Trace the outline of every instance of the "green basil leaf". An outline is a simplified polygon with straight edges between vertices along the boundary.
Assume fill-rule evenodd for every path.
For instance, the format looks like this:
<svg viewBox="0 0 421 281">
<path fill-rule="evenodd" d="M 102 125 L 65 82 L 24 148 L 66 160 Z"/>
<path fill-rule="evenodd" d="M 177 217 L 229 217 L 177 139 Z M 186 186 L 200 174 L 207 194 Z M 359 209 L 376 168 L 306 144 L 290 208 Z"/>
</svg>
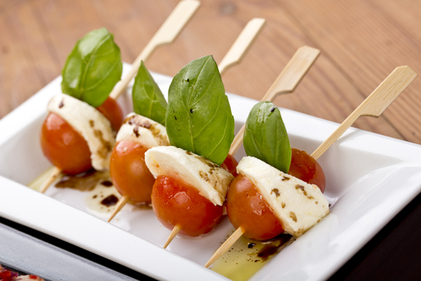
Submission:
<svg viewBox="0 0 421 281">
<path fill-rule="evenodd" d="M 171 145 L 182 148 L 200 155 L 218 164 L 222 164 L 228 154 L 229 149 L 234 137 L 234 120 L 221 78 L 218 68 L 212 56 L 206 56 L 191 62 L 182 69 L 173 79 L 169 89 L 169 97 L 166 118 L 166 126 L 167 132 Z"/>
<path fill-rule="evenodd" d="M 120 51 L 119 47 L 113 42 L 113 35 L 108 32 L 106 28 L 102 28 L 89 33 L 78 42 L 68 57 L 62 73 L 63 79 L 61 85 L 63 93 L 67 94 L 84 101 L 96 108 L 104 102 L 115 85 L 121 79 L 122 69 L 122 65 Z"/>
<path fill-rule="evenodd" d="M 260 102 L 253 107 L 246 121 L 243 142 L 246 154 L 257 158 L 278 169 L 286 173 L 288 172 L 291 161 L 291 149 L 289 140 L 286 129 L 279 110 L 272 102 L 265 102 Z"/>
<path fill-rule="evenodd" d="M 135 79 L 132 94 L 134 112 L 138 114 L 149 118 L 164 125 L 165 125 L 165 119 L 167 104 L 166 100 L 157 84 L 154 80 L 150 73 L 146 68 L 143 61 L 142 61 Z"/>
</svg>

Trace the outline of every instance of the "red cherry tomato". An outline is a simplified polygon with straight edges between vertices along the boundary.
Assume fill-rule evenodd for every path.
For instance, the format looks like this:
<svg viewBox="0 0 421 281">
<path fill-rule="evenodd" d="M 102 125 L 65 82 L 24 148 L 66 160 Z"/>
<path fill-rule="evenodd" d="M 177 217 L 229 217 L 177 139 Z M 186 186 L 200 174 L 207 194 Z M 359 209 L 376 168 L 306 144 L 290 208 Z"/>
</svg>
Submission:
<svg viewBox="0 0 421 281">
<path fill-rule="evenodd" d="M 212 230 L 219 221 L 223 212 L 222 206 L 215 205 L 206 198 L 199 194 L 198 190 L 190 185 L 172 178 L 164 176 L 158 176 L 153 187 L 152 194 L 152 205 L 155 213 L 160 222 L 167 228 L 172 230 L 175 225 L 179 225 L 181 229 L 180 233 L 190 236 L 198 236 L 207 233 Z"/>
<path fill-rule="evenodd" d="M 83 137 L 69 124 L 62 118 L 56 114 L 50 113 L 47 117 L 42 126 L 41 135 L 41 146 L 44 154 L 54 166 L 62 170 L 64 173 L 73 175 L 84 172 L 92 168 L 91 160 L 90 158 L 91 154 L 87 143 Z M 108 97 L 106 101 L 97 108 L 110 122 L 114 130 L 118 131 L 123 121 L 123 116 L 122 109 L 114 99 Z"/>
<path fill-rule="evenodd" d="M 271 209 L 254 184 L 245 176 L 240 174 L 231 183 L 228 190 L 227 199 L 227 210 L 229 219 L 235 228 L 242 227 L 245 231 L 244 236 L 251 239 L 261 241 L 267 240 L 275 237 L 284 232 L 281 222 Z"/>
<path fill-rule="evenodd" d="M 123 115 L 123 111 L 120 106 L 115 99 L 109 97 L 96 109 L 98 110 L 109 120 L 114 131 L 117 132 L 120 128 L 123 122 L 124 117 Z"/>
<path fill-rule="evenodd" d="M 92 169 L 90 156 L 91 154 L 87 143 L 83 137 L 76 131 L 63 119 L 55 113 L 50 113 L 45 120 L 42 126 L 41 133 L 41 146 L 45 156 L 46 156 L 53 165 L 60 169 L 65 173 L 70 174 L 76 174 Z"/>
<path fill-rule="evenodd" d="M 304 151 L 299 150 L 292 147 L 292 156 L 291 165 L 288 173 L 293 176 L 298 178 L 310 184 L 314 184 L 318 186 L 322 192 L 324 192 L 326 183 L 325 176 L 322 168 L 318 162 Z"/>
<path fill-rule="evenodd" d="M 222 164 L 221 163 L 221 167 L 231 173 L 234 177 L 238 176 L 238 174 L 236 170 L 236 168 L 238 164 L 237 160 L 231 155 L 229 153 L 226 158 Z"/>
<path fill-rule="evenodd" d="M 231 183 L 227 195 L 227 210 L 229 218 L 235 228 L 242 227 L 245 231 L 244 236 L 255 240 L 264 241 L 275 237 L 282 233 L 283 229 L 281 223 L 269 206 L 253 183 L 245 176 L 239 174 Z M 304 151 L 292 148 L 292 158 L 289 173 L 290 174 L 302 180 L 311 184 L 316 184 L 324 193 L 325 185 L 325 176 L 323 170 L 318 162 Z"/>
<path fill-rule="evenodd" d="M 138 143 L 128 140 L 122 140 L 116 144 L 112 152 L 110 162 L 110 174 L 113 184 L 119 192 L 121 194 L 128 197 L 130 202 L 134 204 L 147 203 L 151 203 L 151 194 L 153 185 L 155 180 L 146 165 L 144 155 L 147 149 Z"/>
</svg>

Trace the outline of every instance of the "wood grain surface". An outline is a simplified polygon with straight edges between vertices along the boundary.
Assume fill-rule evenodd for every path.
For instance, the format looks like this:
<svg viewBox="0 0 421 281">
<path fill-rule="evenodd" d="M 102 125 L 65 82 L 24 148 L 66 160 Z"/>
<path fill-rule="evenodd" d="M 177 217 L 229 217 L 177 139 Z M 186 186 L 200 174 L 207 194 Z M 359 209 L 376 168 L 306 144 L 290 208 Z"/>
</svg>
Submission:
<svg viewBox="0 0 421 281">
<path fill-rule="evenodd" d="M 260 100 L 299 46 L 307 45 L 321 50 L 321 55 L 293 94 L 279 97 L 275 103 L 279 106 L 340 123 L 360 104 L 395 67 L 408 64 L 416 73 L 421 74 L 421 1 L 405 0 L 260 0 L 201 0 L 202 4 L 198 11 L 174 43 L 161 47 L 154 52 L 145 64 L 150 70 L 172 76 L 192 60 L 211 53 L 219 63 L 249 19 L 257 17 L 265 18 L 268 22 L 241 64 L 227 71 L 223 79 L 227 91 L 236 94 Z M 130 63 L 134 60 L 177 4 L 178 0 L 87 0 L 35 0 L 0 0 L 0 119 L 6 115 L 59 75 L 68 55 L 77 40 L 93 29 L 105 27 L 114 34 L 116 42 L 121 50 L 123 61 Z M 421 144 L 421 79 L 419 76 L 379 118 L 361 117 L 353 126 L 414 143 Z M 419 208 L 420 198 L 410 211 Z"/>
<path fill-rule="evenodd" d="M 173 44 L 158 48 L 146 63 L 150 70 L 173 76 L 188 62 L 204 55 L 212 54 L 219 63 L 250 18 L 261 17 L 267 19 L 267 24 L 241 64 L 228 71 L 224 77 L 226 91 L 259 100 L 299 46 L 308 45 L 321 50 L 321 55 L 293 95 L 282 96 L 276 100 L 276 105 L 337 122 L 342 122 L 359 104 L 398 65 L 409 65 L 416 73 L 421 73 L 421 33 L 417 31 L 421 25 L 421 2 L 408 0 L 400 1 L 338 1 L 334 0 L 316 1 L 305 0 L 251 1 L 203 0 L 200 9 Z M 77 40 L 92 30 L 104 26 L 114 34 L 125 62 L 132 62 L 176 5 L 177 0 L 69 1 L 38 0 L 34 1 L 14 1 L 0 0 L 0 117 L 4 116 L 60 74 L 66 58 Z M 420 144 L 421 140 L 421 96 L 419 92 L 421 80 L 417 78 L 380 118 L 362 118 L 355 123 L 355 127 Z"/>
</svg>

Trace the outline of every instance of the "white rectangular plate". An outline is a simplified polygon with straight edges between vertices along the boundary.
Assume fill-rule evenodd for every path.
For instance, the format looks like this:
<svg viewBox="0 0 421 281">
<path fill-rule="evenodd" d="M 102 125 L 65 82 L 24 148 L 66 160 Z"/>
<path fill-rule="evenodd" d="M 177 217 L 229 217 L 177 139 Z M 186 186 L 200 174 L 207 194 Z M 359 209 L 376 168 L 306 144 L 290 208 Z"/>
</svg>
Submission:
<svg viewBox="0 0 421 281">
<path fill-rule="evenodd" d="M 140 210 L 126 205 L 111 223 L 105 222 L 106 216 L 99 216 L 87 210 L 85 202 L 87 194 L 76 190 L 51 188 L 43 195 L 24 186 L 51 166 L 42 154 L 39 142 L 40 127 L 46 115 L 46 105 L 53 95 L 60 92 L 61 77 L 58 77 L 26 102 L 0 121 L 0 216 L 51 235 L 143 273 L 159 279 L 184 280 L 219 280 L 227 280 L 223 276 L 203 267 L 206 262 L 233 229 L 227 219 L 213 231 L 203 237 L 194 239 L 176 238 L 165 251 L 161 247 L 171 232 L 159 224 L 151 210 Z M 249 280 L 318 280 L 328 278 L 350 258 L 408 203 L 421 191 L 421 146 L 356 129 L 350 129 L 319 159 L 327 178 L 326 196 L 332 205 L 331 213 L 317 225 L 279 253 Z M 311 153 L 337 128 L 338 124 L 281 108 L 282 115 L 287 128 L 292 146 Z M 257 101 L 228 94 L 238 130 L 245 121 L 250 110 Z M 162 90 L 166 95 L 171 79 L 165 76 L 153 74 Z M 131 108 L 130 94 L 118 100 L 127 111 Z M 242 149 L 235 157 L 239 159 L 245 154 Z"/>
</svg>

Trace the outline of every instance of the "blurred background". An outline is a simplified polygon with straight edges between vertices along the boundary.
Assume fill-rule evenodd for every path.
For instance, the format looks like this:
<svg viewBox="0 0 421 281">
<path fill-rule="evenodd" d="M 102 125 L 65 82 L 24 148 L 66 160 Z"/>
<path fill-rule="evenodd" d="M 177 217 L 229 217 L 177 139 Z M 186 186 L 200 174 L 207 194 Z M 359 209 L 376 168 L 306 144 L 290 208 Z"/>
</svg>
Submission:
<svg viewBox="0 0 421 281">
<path fill-rule="evenodd" d="M 342 122 L 377 86 L 398 65 L 409 65 L 416 73 L 421 73 L 421 2 L 408 0 L 395 1 L 371 0 L 338 1 L 334 0 L 249 0 L 245 1 L 223 0 L 202 0 L 202 5 L 174 43 L 158 48 L 145 63 L 150 70 L 172 76 L 191 60 L 210 54 L 219 62 L 249 20 L 255 17 L 265 18 L 268 22 L 241 64 L 227 71 L 223 79 L 228 92 L 256 99 L 261 98 L 298 48 L 306 44 L 321 50 L 321 55 L 293 94 L 280 97 L 276 100 L 276 105 L 337 122 Z M 67 1 L 39 0 L 35 1 L 23 0 L 10 1 L 0 0 L 0 117 L 4 116 L 59 75 L 68 55 L 77 41 L 91 30 L 104 27 L 114 34 L 116 42 L 121 49 L 123 60 L 131 64 L 176 5 L 178 0 L 123 0 L 119 1 L 103 0 L 81 0 Z M 421 144 L 421 115 L 418 110 L 421 106 L 421 79 L 417 78 L 379 119 L 365 117 L 355 123 L 356 127 L 416 143 Z"/>
</svg>

